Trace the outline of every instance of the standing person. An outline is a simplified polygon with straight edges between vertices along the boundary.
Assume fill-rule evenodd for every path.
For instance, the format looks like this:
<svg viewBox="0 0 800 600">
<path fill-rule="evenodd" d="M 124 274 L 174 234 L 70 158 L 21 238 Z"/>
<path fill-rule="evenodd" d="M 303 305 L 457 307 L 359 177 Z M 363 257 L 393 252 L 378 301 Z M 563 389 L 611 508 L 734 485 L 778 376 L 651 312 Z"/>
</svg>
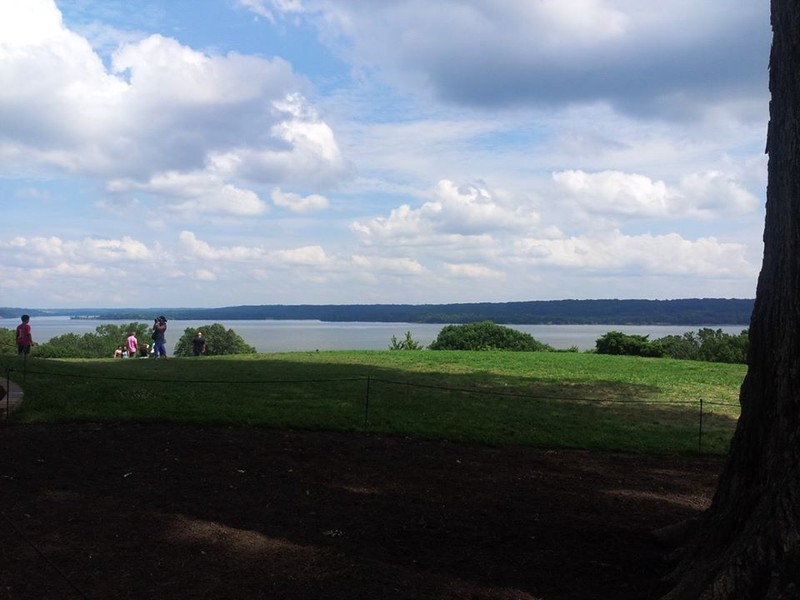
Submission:
<svg viewBox="0 0 800 600">
<path fill-rule="evenodd" d="M 135 332 L 131 331 L 126 341 L 127 345 L 128 355 L 129 358 L 133 358 L 137 357 L 138 341 L 136 337 Z"/>
<path fill-rule="evenodd" d="M 19 355 L 27 356 L 30 352 L 33 343 L 30 323 L 29 325 L 30 316 L 24 313 L 21 317 L 21 322 L 16 329 L 16 341 Z"/>
<path fill-rule="evenodd" d="M 192 347 L 194 356 L 199 356 L 205 354 L 207 351 L 207 345 L 204 337 L 201 331 L 197 331 L 192 341 Z"/>
<path fill-rule="evenodd" d="M 165 334 L 167 327 L 167 320 L 163 315 L 154 320 L 153 331 L 152 335 L 154 342 L 153 346 L 154 348 L 154 354 L 155 358 L 167 358 Z"/>
</svg>

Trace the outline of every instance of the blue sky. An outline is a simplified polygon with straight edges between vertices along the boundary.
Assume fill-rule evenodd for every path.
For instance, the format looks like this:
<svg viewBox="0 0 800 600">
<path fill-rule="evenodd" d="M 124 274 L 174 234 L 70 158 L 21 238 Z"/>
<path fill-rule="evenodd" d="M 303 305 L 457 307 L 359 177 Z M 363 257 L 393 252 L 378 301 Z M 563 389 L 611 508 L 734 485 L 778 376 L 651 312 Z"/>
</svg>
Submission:
<svg viewBox="0 0 800 600">
<path fill-rule="evenodd" d="M 219 306 L 249 304 L 451 303 L 587 298 L 753 297 L 761 259 L 767 161 L 764 151 L 768 109 L 769 2 L 730 0 L 647 2 L 637 0 L 159 0 L 0 0 L 0 306 L 81 307 Z"/>
</svg>

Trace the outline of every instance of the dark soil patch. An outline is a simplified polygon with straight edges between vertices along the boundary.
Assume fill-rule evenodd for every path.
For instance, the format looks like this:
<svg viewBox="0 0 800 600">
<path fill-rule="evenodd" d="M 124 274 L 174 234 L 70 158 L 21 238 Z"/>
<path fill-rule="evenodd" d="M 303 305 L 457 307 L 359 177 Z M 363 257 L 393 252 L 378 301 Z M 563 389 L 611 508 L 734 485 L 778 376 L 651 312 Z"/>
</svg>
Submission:
<svg viewBox="0 0 800 600">
<path fill-rule="evenodd" d="M 0 426 L 0 598 L 175 599 L 179 598 L 382 599 L 656 599 L 663 590 L 660 581 L 670 568 L 651 531 L 696 514 L 707 506 L 723 461 L 716 457 L 660 457 L 507 447 L 489 447 L 364 435 L 176 425 L 88 425 Z"/>
</svg>

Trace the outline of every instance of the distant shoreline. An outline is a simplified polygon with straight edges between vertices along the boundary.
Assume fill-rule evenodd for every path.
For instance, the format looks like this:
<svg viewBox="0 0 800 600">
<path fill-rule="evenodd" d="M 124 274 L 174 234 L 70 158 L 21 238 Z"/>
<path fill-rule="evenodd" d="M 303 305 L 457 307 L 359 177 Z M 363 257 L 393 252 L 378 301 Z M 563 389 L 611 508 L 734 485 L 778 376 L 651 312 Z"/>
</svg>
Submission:
<svg viewBox="0 0 800 600">
<path fill-rule="evenodd" d="M 19 307 L 0 307 L 0 318 L 18 319 L 23 312 L 33 316 L 61 316 L 83 320 L 112 320 L 151 321 L 155 316 L 163 314 L 169 319 L 192 320 L 287 320 L 332 322 L 421 323 L 460 323 L 487 321 L 506 324 L 553 325 L 735 325 L 749 326 L 754 299 L 697 298 L 669 300 L 561 300 L 494 303 L 329 305 L 247 305 L 213 308 L 119 308 L 27 309 Z"/>
</svg>

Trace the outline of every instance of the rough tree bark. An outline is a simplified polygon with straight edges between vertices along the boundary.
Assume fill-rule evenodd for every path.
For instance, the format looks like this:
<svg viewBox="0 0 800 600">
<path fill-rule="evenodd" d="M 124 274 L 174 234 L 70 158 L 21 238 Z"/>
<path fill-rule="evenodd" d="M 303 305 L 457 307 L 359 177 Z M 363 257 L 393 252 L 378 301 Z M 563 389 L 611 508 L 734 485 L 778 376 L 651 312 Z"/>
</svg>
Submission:
<svg viewBox="0 0 800 600">
<path fill-rule="evenodd" d="M 771 98 L 767 145 L 769 162 L 763 260 L 751 322 L 747 375 L 740 391 L 741 415 L 712 506 L 704 514 L 673 575 L 674 588 L 664 597 L 669 600 L 800 599 L 800 120 L 800 0 L 771 0 L 772 44 L 769 69 Z"/>
</svg>

